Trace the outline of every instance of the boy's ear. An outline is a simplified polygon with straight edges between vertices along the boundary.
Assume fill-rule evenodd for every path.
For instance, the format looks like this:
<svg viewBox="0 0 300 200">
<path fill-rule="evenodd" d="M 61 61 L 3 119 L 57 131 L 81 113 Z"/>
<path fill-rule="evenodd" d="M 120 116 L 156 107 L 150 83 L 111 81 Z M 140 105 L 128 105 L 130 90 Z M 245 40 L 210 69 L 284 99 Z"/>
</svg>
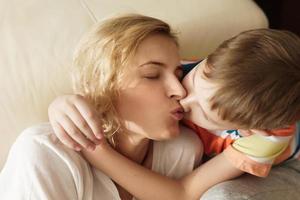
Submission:
<svg viewBox="0 0 300 200">
<path fill-rule="evenodd" d="M 261 135 L 266 136 L 270 135 L 267 131 L 258 129 L 246 129 L 248 130 L 243 129 L 239 129 L 239 131 L 242 135 L 243 136 L 247 136 L 255 134 L 257 134 Z"/>
</svg>

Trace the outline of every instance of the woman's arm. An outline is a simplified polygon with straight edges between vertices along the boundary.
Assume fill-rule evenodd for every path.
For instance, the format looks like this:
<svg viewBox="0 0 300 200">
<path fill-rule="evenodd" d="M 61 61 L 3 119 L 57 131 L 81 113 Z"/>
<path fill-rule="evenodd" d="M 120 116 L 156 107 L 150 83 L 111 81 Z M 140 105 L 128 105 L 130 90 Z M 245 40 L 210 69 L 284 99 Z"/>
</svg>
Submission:
<svg viewBox="0 0 300 200">
<path fill-rule="evenodd" d="M 175 180 L 147 169 L 133 162 L 112 149 L 109 145 L 99 145 L 94 152 L 83 150 L 83 153 L 86 158 L 92 165 L 105 173 L 134 196 L 140 199 L 151 199 L 174 200 L 178 199 L 182 200 L 185 199 L 190 200 L 195 199 L 199 199 L 204 192 L 215 184 L 234 178 L 242 174 L 243 172 L 231 165 L 223 154 L 218 155 L 205 163 L 188 175 L 180 179 Z"/>
</svg>

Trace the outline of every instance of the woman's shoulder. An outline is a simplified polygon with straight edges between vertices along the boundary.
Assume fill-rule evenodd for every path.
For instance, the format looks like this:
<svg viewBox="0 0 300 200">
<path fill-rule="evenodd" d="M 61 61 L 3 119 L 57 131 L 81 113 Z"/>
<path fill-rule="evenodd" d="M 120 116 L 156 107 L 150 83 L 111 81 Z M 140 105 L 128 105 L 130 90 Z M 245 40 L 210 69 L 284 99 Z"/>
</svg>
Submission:
<svg viewBox="0 0 300 200">
<path fill-rule="evenodd" d="M 23 131 L 12 146 L 10 150 L 8 158 L 8 162 L 13 163 L 27 163 L 29 168 L 44 168 L 46 169 L 54 165 L 61 166 L 60 168 L 66 168 L 66 171 L 70 170 L 73 171 L 82 171 L 84 168 L 88 173 L 89 169 L 89 166 L 87 162 L 80 153 L 68 148 L 60 142 L 53 132 L 52 126 L 48 123 L 43 123 L 28 128 Z"/>
<path fill-rule="evenodd" d="M 42 142 L 42 140 L 49 140 L 51 137 L 52 129 L 50 124 L 48 123 L 41 123 L 27 128 L 23 130 L 20 134 L 16 139 L 12 147 L 12 149 L 16 147 L 17 146 L 21 146 L 23 147 L 30 146 L 33 144 L 41 144 Z"/>
<path fill-rule="evenodd" d="M 48 136 L 53 133 L 53 131 L 52 127 L 49 122 L 45 122 L 43 123 L 37 124 L 29 127 L 23 130 L 17 139 L 33 138 L 44 137 Z"/>
<path fill-rule="evenodd" d="M 44 123 L 30 127 L 24 130 L 17 139 L 11 148 L 2 172 L 2 180 L 9 180 L 7 184 L 9 188 L 15 185 L 20 191 L 20 194 L 30 191 L 32 196 L 38 196 L 43 195 L 55 197 L 54 199 L 57 199 L 59 195 L 64 199 L 76 199 L 83 195 L 82 192 L 87 192 L 86 195 L 92 195 L 92 184 L 93 176 L 89 165 L 79 153 L 67 148 L 56 139 L 51 127 L 49 123 Z M 59 190 L 52 187 L 56 185 Z"/>
<path fill-rule="evenodd" d="M 70 163 L 73 162 L 80 162 L 84 161 L 81 155 L 77 152 L 63 145 L 55 135 L 51 126 L 50 123 L 42 123 L 25 129 L 19 136 L 16 140 L 12 147 L 11 146 L 10 154 L 18 155 L 18 157 L 25 156 L 29 160 L 30 158 L 33 163 L 36 158 L 38 158 L 43 160 L 51 157 L 53 159 L 60 160 L 60 162 Z"/>
</svg>

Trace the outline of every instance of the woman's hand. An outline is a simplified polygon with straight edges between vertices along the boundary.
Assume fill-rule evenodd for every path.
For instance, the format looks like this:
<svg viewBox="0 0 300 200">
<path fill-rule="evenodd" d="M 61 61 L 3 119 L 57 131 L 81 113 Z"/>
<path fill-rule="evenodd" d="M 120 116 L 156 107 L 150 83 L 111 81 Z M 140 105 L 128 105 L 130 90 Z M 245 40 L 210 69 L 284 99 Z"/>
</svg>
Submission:
<svg viewBox="0 0 300 200">
<path fill-rule="evenodd" d="M 105 139 L 103 135 L 101 120 L 100 121 L 101 116 L 85 98 L 79 95 L 64 95 L 56 98 L 49 106 L 48 111 L 49 120 L 54 130 L 55 135 L 58 137 L 61 142 L 70 148 L 79 151 L 83 148 L 87 148 L 89 150 L 94 150 L 97 144 L 99 144 Z"/>
</svg>

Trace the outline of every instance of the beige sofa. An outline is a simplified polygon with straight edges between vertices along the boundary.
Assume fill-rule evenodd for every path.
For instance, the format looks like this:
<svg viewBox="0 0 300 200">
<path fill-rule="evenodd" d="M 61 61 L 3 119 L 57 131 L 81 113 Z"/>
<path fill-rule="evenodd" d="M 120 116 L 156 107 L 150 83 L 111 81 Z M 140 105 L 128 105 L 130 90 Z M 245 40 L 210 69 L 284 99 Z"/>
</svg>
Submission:
<svg viewBox="0 0 300 200">
<path fill-rule="evenodd" d="M 160 18 L 168 22 L 178 31 L 180 40 L 182 59 L 189 59 L 204 58 L 222 41 L 244 30 L 255 28 L 268 27 L 268 21 L 263 13 L 252 0 L 176 0 L 149 1 L 143 0 L 67 0 L 16 0 L 12 1 L 0 0 L 0 76 L 0 86 L 1 90 L 0 103 L 0 171 L 4 163 L 10 147 L 18 135 L 24 128 L 43 121 L 47 121 L 47 106 L 53 100 L 55 96 L 71 92 L 68 69 L 73 50 L 81 35 L 93 24 L 97 21 L 112 14 L 130 12 L 135 12 Z M 224 193 L 224 186 L 219 186 L 223 189 L 216 187 L 206 193 L 205 199 L 220 199 L 228 194 Z M 228 187 L 229 194 L 232 189 Z"/>
</svg>

